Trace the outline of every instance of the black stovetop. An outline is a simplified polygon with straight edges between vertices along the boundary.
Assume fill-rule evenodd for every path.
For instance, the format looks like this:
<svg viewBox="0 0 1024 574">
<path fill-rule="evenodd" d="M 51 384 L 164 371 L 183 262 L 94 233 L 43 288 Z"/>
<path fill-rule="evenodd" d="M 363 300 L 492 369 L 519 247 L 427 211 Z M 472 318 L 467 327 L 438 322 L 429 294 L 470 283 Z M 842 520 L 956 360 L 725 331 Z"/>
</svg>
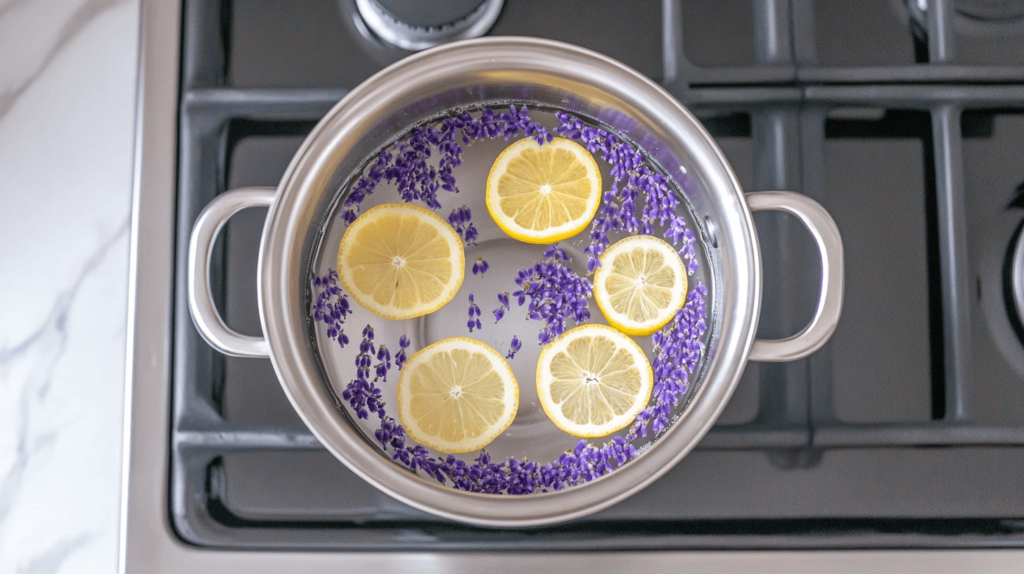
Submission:
<svg viewBox="0 0 1024 574">
<path fill-rule="evenodd" d="M 317 444 L 286 400 L 268 360 L 224 358 L 200 340 L 188 312 L 184 270 L 188 236 L 198 213 L 216 194 L 241 185 L 275 185 L 306 134 L 346 91 L 403 54 L 360 36 L 350 0 L 192 0 L 185 2 L 181 85 L 170 507 L 175 531 L 191 544 L 224 548 L 427 549 L 744 548 L 1024 546 L 1024 331 L 1007 300 L 1008 254 L 1024 220 L 1024 28 L 1016 21 L 978 25 L 970 1 L 930 0 L 933 12 L 915 21 L 899 0 L 508 1 L 491 34 L 538 36 L 571 42 L 608 54 L 660 82 L 698 115 L 725 151 L 746 190 L 789 189 L 811 196 L 829 209 L 842 231 L 846 256 L 846 302 L 842 321 L 830 343 L 810 358 L 786 364 L 750 364 L 728 408 L 701 445 L 663 478 L 634 497 L 587 519 L 544 529 L 500 531 L 458 525 L 409 508 L 361 481 Z M 763 253 L 766 293 L 758 335 L 777 338 L 797 332 L 814 311 L 820 274 L 813 242 L 796 220 L 775 212 L 755 215 Z M 252 210 L 232 219 L 213 256 L 214 291 L 229 325 L 245 333 L 260 334 L 256 302 L 256 257 L 265 210 Z"/>
</svg>

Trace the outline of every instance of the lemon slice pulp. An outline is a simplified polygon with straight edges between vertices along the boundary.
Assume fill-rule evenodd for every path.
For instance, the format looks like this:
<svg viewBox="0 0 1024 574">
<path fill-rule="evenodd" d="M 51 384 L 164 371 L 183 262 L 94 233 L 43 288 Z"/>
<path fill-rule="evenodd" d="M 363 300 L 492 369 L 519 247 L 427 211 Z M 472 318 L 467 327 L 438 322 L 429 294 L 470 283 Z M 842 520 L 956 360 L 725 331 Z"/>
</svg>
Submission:
<svg viewBox="0 0 1024 574">
<path fill-rule="evenodd" d="M 486 187 L 486 203 L 488 210 L 498 227 L 512 237 L 524 242 L 536 244 L 553 243 L 576 235 L 588 225 L 599 207 L 601 196 L 601 175 L 594 157 L 584 148 L 571 140 L 557 137 L 541 146 L 531 138 L 524 138 L 507 147 L 495 161 L 488 176 Z"/>
<path fill-rule="evenodd" d="M 377 206 L 365 212 L 349 226 L 340 242 L 338 260 L 339 279 L 343 286 L 359 305 L 378 316 L 389 319 L 405 319 L 426 315 L 439 309 L 452 299 L 462 284 L 465 270 L 464 252 L 461 240 L 453 228 L 438 216 L 425 208 L 405 203 L 391 203 Z"/>
<path fill-rule="evenodd" d="M 587 324 L 566 332 L 542 350 L 538 362 L 536 379 L 538 395 L 543 409 L 555 425 L 574 436 L 589 438 L 605 436 L 629 425 L 646 405 L 651 395 L 653 384 L 653 372 L 649 362 L 640 348 L 632 339 L 615 329 L 603 325 Z"/>
<path fill-rule="evenodd" d="M 485 344 L 468 338 L 456 337 L 439 341 L 413 354 L 403 367 L 397 389 L 400 421 L 408 434 L 415 441 L 444 453 L 461 453 L 479 450 L 494 440 L 510 426 L 518 410 L 519 392 L 516 380 L 507 362 L 497 351 Z"/>
<path fill-rule="evenodd" d="M 664 240 L 648 235 L 636 235 L 619 241 L 608 248 L 600 257 L 601 267 L 596 270 L 594 280 L 594 298 L 609 324 L 629 335 L 638 336 L 650 335 L 668 323 L 685 302 L 687 286 L 687 276 L 681 259 L 675 249 Z"/>
</svg>

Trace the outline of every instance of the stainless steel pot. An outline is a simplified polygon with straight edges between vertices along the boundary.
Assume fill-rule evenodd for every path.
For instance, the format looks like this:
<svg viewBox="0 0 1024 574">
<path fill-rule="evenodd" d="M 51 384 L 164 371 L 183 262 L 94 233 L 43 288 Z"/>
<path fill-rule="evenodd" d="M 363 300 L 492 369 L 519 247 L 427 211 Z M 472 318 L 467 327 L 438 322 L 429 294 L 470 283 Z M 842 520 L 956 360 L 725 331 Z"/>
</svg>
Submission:
<svg viewBox="0 0 1024 574">
<path fill-rule="evenodd" d="M 661 87 L 617 61 L 579 47 L 546 40 L 519 38 L 487 38 L 454 43 L 414 55 L 376 74 L 345 97 L 320 121 L 296 154 L 277 189 L 251 188 L 227 192 L 212 202 L 197 219 L 190 242 L 189 295 L 194 322 L 210 345 L 231 356 L 270 357 L 290 402 L 325 447 L 363 479 L 405 503 L 443 517 L 489 526 L 523 526 L 549 524 L 584 516 L 621 501 L 661 476 L 691 450 L 712 425 L 730 398 L 748 360 L 787 361 L 807 356 L 826 342 L 839 320 L 843 296 L 843 258 L 841 238 L 834 222 L 819 204 L 799 194 L 778 191 L 744 194 L 725 157 L 696 118 Z M 556 492 L 517 496 L 480 495 L 448 489 L 400 468 L 378 452 L 348 421 L 325 386 L 309 334 L 308 277 L 319 230 L 343 184 L 375 151 L 421 121 L 453 108 L 503 100 L 555 107 L 589 117 L 607 117 L 610 111 L 627 120 L 613 127 L 646 148 L 668 173 L 679 177 L 683 168 L 696 189 L 687 197 L 697 217 L 714 266 L 709 315 L 712 331 L 703 378 L 683 415 L 646 452 L 615 472 L 583 485 Z M 797 216 L 810 230 L 822 254 L 821 296 L 811 323 L 793 338 L 770 341 L 754 339 L 761 301 L 761 261 L 751 210 L 782 210 Z M 226 326 L 214 307 L 208 280 L 209 254 L 218 231 L 233 213 L 252 206 L 270 206 L 263 233 L 259 260 L 259 306 L 265 339 L 241 336 Z"/>
</svg>

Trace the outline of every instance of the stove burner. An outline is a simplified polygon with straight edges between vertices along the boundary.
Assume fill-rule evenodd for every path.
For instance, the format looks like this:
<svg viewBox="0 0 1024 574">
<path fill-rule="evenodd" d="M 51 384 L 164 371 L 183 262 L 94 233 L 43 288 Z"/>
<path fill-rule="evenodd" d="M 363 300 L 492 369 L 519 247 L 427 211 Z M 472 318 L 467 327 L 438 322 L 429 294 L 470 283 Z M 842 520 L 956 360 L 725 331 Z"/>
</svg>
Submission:
<svg viewBox="0 0 1024 574">
<path fill-rule="evenodd" d="M 1018 35 L 1024 30 L 1024 0 L 954 0 L 953 4 L 955 17 L 954 24 L 957 33 L 968 36 L 982 36 L 993 37 Z M 919 38 L 927 29 L 927 15 L 929 0 L 905 0 L 906 8 L 913 23 L 912 29 Z"/>
<path fill-rule="evenodd" d="M 400 48 L 411 51 L 417 51 L 448 42 L 482 36 L 490 29 L 500 14 L 504 0 L 453 0 L 444 2 L 396 0 L 355 0 L 358 12 L 369 29 L 381 39 Z"/>
</svg>

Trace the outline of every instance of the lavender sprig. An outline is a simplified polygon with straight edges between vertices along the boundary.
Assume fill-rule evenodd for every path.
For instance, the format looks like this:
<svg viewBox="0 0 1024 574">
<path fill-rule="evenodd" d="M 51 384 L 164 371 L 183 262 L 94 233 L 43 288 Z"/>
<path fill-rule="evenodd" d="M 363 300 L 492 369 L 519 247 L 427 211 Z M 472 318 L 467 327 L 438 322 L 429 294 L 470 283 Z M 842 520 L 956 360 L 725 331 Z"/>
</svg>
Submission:
<svg viewBox="0 0 1024 574">
<path fill-rule="evenodd" d="M 343 293 L 338 283 L 338 276 L 336 270 L 330 269 L 326 275 L 314 278 L 314 286 L 324 290 L 319 293 L 313 307 L 314 320 L 327 324 L 327 337 L 337 341 L 342 349 L 350 342 L 343 329 L 345 320 L 352 310 L 347 295 Z"/>
<path fill-rule="evenodd" d="M 375 376 L 385 382 L 387 381 L 387 373 L 391 367 L 391 354 L 384 344 L 380 344 L 376 357 L 379 362 L 375 366 Z"/>
<path fill-rule="evenodd" d="M 481 329 L 482 325 L 479 318 L 481 315 L 481 311 L 479 307 L 475 302 L 473 292 L 468 295 L 469 305 L 468 314 L 469 318 L 467 325 L 471 334 L 474 329 Z"/>
<path fill-rule="evenodd" d="M 381 420 L 385 417 L 384 404 L 381 398 L 381 391 L 368 379 L 373 359 L 373 343 L 374 333 L 372 327 L 368 325 L 363 329 L 363 338 L 359 346 L 359 353 L 355 359 L 356 371 L 356 377 L 346 387 L 342 393 L 342 398 L 347 401 L 355 412 L 358 418 L 367 419 L 370 411 L 376 413 Z"/>
<path fill-rule="evenodd" d="M 366 173 L 358 179 L 343 204 L 343 209 L 340 215 L 347 225 L 352 223 L 358 216 L 359 207 L 366 197 L 370 195 L 383 179 L 393 157 L 391 153 L 386 150 L 381 150 L 378 154 L 377 160 L 366 169 Z"/>
<path fill-rule="evenodd" d="M 406 202 L 421 201 L 430 209 L 437 209 L 441 207 L 436 195 L 440 185 L 438 169 L 431 165 L 427 161 L 432 155 L 431 146 L 440 142 L 440 133 L 428 127 L 422 126 L 413 131 L 406 140 L 397 142 L 394 163 L 385 169 L 384 176 L 387 181 L 397 183 L 399 196 Z"/>
<path fill-rule="evenodd" d="M 453 210 L 448 218 L 448 222 L 462 239 L 469 245 L 476 245 L 475 241 L 479 235 L 471 220 L 472 216 L 471 210 L 466 205 Z"/>
<path fill-rule="evenodd" d="M 514 359 L 515 355 L 521 348 L 522 344 L 516 336 L 513 337 L 510 343 L 510 351 L 505 355 L 506 359 Z"/>
<path fill-rule="evenodd" d="M 512 293 L 520 307 L 529 299 L 527 311 L 529 319 L 545 321 L 545 328 L 537 335 L 541 344 L 547 344 L 557 336 L 565 332 L 567 320 L 571 319 L 577 324 L 581 324 L 591 319 L 587 304 L 592 292 L 592 285 L 588 280 L 580 276 L 564 265 L 567 260 L 566 253 L 555 245 L 547 248 L 544 254 L 544 260 L 529 268 L 519 270 L 515 283 L 521 288 Z"/>
<path fill-rule="evenodd" d="M 375 436 L 382 445 L 385 452 L 388 446 L 392 446 L 396 451 L 403 448 L 405 439 L 404 428 L 391 417 L 386 417 L 381 420 L 380 428 L 374 432 Z"/>
<path fill-rule="evenodd" d="M 400 337 L 399 342 L 400 349 L 395 356 L 395 364 L 400 371 L 403 367 L 407 359 L 406 354 L 406 349 L 410 346 L 411 342 L 403 333 Z"/>
<path fill-rule="evenodd" d="M 493 311 L 493 314 L 496 324 L 503 318 L 505 313 L 510 308 L 509 297 L 509 293 L 507 292 L 497 294 L 500 306 Z"/>
</svg>

